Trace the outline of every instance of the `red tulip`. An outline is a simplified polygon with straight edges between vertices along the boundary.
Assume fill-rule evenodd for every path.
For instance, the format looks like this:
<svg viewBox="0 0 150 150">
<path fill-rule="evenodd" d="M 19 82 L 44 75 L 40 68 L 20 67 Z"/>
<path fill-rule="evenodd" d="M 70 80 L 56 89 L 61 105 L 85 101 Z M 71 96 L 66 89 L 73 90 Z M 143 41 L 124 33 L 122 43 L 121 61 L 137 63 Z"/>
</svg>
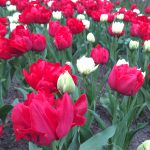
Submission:
<svg viewBox="0 0 150 150">
<path fill-rule="evenodd" d="M 0 36 L 0 59 L 9 59 L 13 57 L 12 51 L 8 44 L 9 44 L 9 40 L 5 38 L 1 38 Z"/>
<path fill-rule="evenodd" d="M 0 124 L 0 138 L 2 136 L 3 128 L 2 124 L 1 126 Z"/>
<path fill-rule="evenodd" d="M 103 64 L 107 63 L 107 62 L 109 58 L 109 54 L 108 50 L 102 47 L 98 44 L 95 48 L 92 48 L 90 56 L 92 57 L 96 65 L 97 64 Z"/>
<path fill-rule="evenodd" d="M 61 26 L 59 22 L 60 21 L 50 21 L 49 24 L 48 32 L 50 36 L 54 37 L 56 32 L 59 27 L 60 26 Z"/>
<path fill-rule="evenodd" d="M 9 42 L 9 46 L 12 50 L 13 55 L 15 56 L 19 56 L 24 53 L 30 50 L 31 50 L 32 47 L 31 34 L 29 29 L 21 25 L 18 26 L 11 32 Z"/>
<path fill-rule="evenodd" d="M 147 6 L 144 10 L 144 11 L 146 14 L 150 14 L 150 6 Z"/>
<path fill-rule="evenodd" d="M 56 31 L 54 38 L 54 44 L 57 48 L 59 50 L 63 50 L 70 47 L 72 44 L 72 34 L 70 30 L 67 26 L 60 26 Z"/>
<path fill-rule="evenodd" d="M 138 91 L 141 87 L 143 85 L 145 76 L 143 72 L 135 67 L 129 67 L 128 63 L 123 60 L 119 60 L 117 64 L 115 65 L 114 66 L 108 78 L 108 83 L 112 90 L 114 90 L 124 95 L 131 96 L 137 93 Z"/>
<path fill-rule="evenodd" d="M 0 5 L 1 7 L 5 7 L 6 5 L 6 0 L 0 0 Z"/>
<path fill-rule="evenodd" d="M 46 47 L 46 39 L 44 35 L 38 33 L 36 34 L 31 34 L 32 48 L 33 51 L 43 51 Z"/>
<path fill-rule="evenodd" d="M 77 80 L 76 76 L 72 75 L 71 72 L 71 67 L 68 65 L 60 66 L 60 63 L 54 63 L 48 62 L 40 59 L 35 63 L 31 64 L 31 65 L 29 69 L 29 74 L 24 68 L 23 70 L 23 74 L 25 78 L 25 79 L 30 86 L 36 90 L 44 90 L 50 93 L 53 93 L 58 92 L 57 85 L 57 81 L 60 75 L 66 71 L 71 75 L 75 83 L 75 85 Z"/>
<path fill-rule="evenodd" d="M 38 4 L 29 5 L 29 6 L 25 8 L 19 17 L 19 21 L 25 24 L 30 24 L 35 23 L 44 24 L 48 23 L 52 14 L 51 11 L 46 8 L 38 3 Z"/>
<path fill-rule="evenodd" d="M 67 21 L 67 23 L 66 23 L 70 30 L 71 30 L 72 34 L 78 34 L 82 32 L 85 28 L 85 27 L 81 20 L 79 20 L 75 18 L 68 18 Z"/>
<path fill-rule="evenodd" d="M 0 36 L 3 37 L 6 35 L 7 31 L 7 30 L 6 26 L 1 23 L 0 24 Z"/>
<path fill-rule="evenodd" d="M 26 99 L 24 103 L 19 103 L 15 105 L 12 111 L 12 118 L 13 126 L 16 138 L 16 140 L 22 139 L 22 138 L 33 142 L 36 144 L 45 146 L 50 144 L 55 140 L 61 139 L 62 138 L 67 135 L 70 130 L 73 126 L 80 126 L 84 125 L 86 118 L 85 120 L 84 114 L 86 113 L 87 109 L 87 102 L 86 97 L 87 96 L 83 95 L 77 100 L 75 104 L 74 105 L 72 101 L 68 94 L 66 92 L 61 98 L 57 99 L 54 99 L 54 95 L 46 95 L 42 92 L 38 92 L 37 94 L 32 93 L 27 95 L 27 101 Z"/>
</svg>

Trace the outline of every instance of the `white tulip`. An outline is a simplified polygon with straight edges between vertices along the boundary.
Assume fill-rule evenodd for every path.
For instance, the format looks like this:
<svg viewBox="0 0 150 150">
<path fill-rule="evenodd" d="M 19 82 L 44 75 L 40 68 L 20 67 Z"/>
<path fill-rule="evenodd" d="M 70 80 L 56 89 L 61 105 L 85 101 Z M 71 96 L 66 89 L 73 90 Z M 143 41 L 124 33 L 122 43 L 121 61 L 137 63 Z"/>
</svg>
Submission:
<svg viewBox="0 0 150 150">
<path fill-rule="evenodd" d="M 93 59 L 94 58 L 82 56 L 81 58 L 77 59 L 77 65 L 76 63 L 78 71 L 82 74 L 87 75 L 89 74 L 97 69 L 99 65 L 96 66 Z"/>
</svg>

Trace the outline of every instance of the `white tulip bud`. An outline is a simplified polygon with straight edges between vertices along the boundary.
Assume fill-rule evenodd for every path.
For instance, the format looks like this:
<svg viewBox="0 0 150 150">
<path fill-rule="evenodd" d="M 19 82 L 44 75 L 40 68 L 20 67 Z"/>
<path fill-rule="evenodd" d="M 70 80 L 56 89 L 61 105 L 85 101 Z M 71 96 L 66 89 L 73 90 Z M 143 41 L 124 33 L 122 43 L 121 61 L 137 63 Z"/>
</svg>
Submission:
<svg viewBox="0 0 150 150">
<path fill-rule="evenodd" d="M 64 92 L 72 93 L 75 89 L 75 84 L 71 76 L 68 72 L 67 70 L 66 72 L 61 74 L 58 79 L 57 84 L 57 88 L 60 92 L 61 93 L 66 93 Z"/>
<path fill-rule="evenodd" d="M 128 63 L 125 59 L 119 59 L 116 64 L 116 66 L 124 65 L 125 64 L 129 65 L 129 61 Z"/>
<path fill-rule="evenodd" d="M 148 40 L 144 42 L 144 51 L 149 51 L 150 53 L 150 40 Z"/>
<path fill-rule="evenodd" d="M 53 18 L 57 20 L 60 20 L 62 18 L 62 14 L 61 11 L 53 11 L 52 14 Z"/>
<path fill-rule="evenodd" d="M 85 15 L 81 14 L 78 14 L 77 17 L 77 19 L 82 20 L 86 19 L 85 18 Z"/>
<path fill-rule="evenodd" d="M 135 41 L 131 40 L 129 43 L 129 48 L 132 49 L 137 49 L 139 46 L 139 41 Z"/>
<path fill-rule="evenodd" d="M 74 3 L 75 3 L 79 0 L 70 0 Z"/>
<path fill-rule="evenodd" d="M 11 3 L 12 2 L 8 1 L 6 2 L 6 6 L 10 5 Z"/>
<path fill-rule="evenodd" d="M 22 13 L 16 12 L 13 14 L 13 22 L 16 22 L 17 24 L 19 17 L 19 15 Z"/>
<path fill-rule="evenodd" d="M 98 64 L 96 67 L 93 59 L 94 58 L 82 56 L 80 59 L 77 59 L 77 65 L 76 63 L 78 71 L 82 74 L 87 75 L 94 71 L 98 68 Z"/>
<path fill-rule="evenodd" d="M 93 34 L 94 33 L 88 33 L 87 38 L 88 41 L 91 42 L 95 42 L 95 38 Z"/>
<path fill-rule="evenodd" d="M 108 14 L 101 14 L 100 19 L 101 22 L 106 22 L 108 19 Z"/>
<path fill-rule="evenodd" d="M 17 23 L 10 23 L 10 31 L 11 31 L 17 27 L 15 26 L 21 25 Z"/>
<path fill-rule="evenodd" d="M 141 145 L 138 146 L 137 150 L 150 150 L 150 140 L 148 140 L 144 141 Z"/>
<path fill-rule="evenodd" d="M 117 14 L 116 18 L 120 20 L 123 20 L 124 18 L 124 14 Z"/>
<path fill-rule="evenodd" d="M 85 29 L 89 29 L 90 25 L 90 21 L 85 19 L 86 20 L 82 20 L 82 23 L 85 25 Z"/>
<path fill-rule="evenodd" d="M 122 32 L 124 27 L 124 23 L 122 22 L 113 22 L 112 25 L 112 32 L 116 34 L 118 34 Z"/>
<path fill-rule="evenodd" d="M 138 14 L 140 14 L 140 10 L 139 9 L 135 9 L 132 11 Z"/>
<path fill-rule="evenodd" d="M 54 1 L 50 1 L 47 3 L 48 7 L 51 7 Z"/>
<path fill-rule="evenodd" d="M 6 6 L 7 10 L 11 12 L 12 11 L 16 11 L 16 6 L 14 5 L 10 5 Z"/>
</svg>

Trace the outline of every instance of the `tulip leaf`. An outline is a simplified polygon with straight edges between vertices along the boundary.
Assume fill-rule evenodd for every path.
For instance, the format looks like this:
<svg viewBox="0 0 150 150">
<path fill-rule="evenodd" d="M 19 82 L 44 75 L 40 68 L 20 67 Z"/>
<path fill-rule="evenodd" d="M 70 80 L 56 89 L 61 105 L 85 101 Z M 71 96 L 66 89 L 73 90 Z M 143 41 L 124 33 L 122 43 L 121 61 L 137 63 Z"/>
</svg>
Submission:
<svg viewBox="0 0 150 150">
<path fill-rule="evenodd" d="M 81 127 L 80 130 L 80 143 L 82 143 L 92 137 L 93 134 L 92 133 L 90 129 L 85 127 Z"/>
<path fill-rule="evenodd" d="M 26 99 L 26 97 L 28 93 L 27 91 L 22 88 L 14 88 L 21 93 L 24 99 Z"/>
<path fill-rule="evenodd" d="M 73 138 L 72 142 L 69 147 L 68 150 L 79 150 L 80 144 L 79 140 L 79 136 L 78 132 L 76 132 Z"/>
<path fill-rule="evenodd" d="M 82 144 L 81 145 L 79 150 L 104 150 L 104 147 L 107 143 L 109 138 L 111 138 L 114 134 L 116 130 L 116 126 L 113 126 L 109 127 L 101 132 L 95 135 L 88 140 Z"/>
<path fill-rule="evenodd" d="M 104 130 L 106 128 L 106 124 L 105 123 L 100 117 L 97 113 L 91 110 L 88 111 L 93 115 L 97 122 L 100 128 Z"/>
<path fill-rule="evenodd" d="M 0 107 L 0 118 L 4 123 L 5 121 L 6 118 L 8 113 L 10 112 L 13 107 L 12 105 L 2 105 L 4 106 Z"/>
<path fill-rule="evenodd" d="M 42 148 L 40 148 L 36 145 L 30 142 L 29 143 L 29 150 L 42 150 Z"/>
<path fill-rule="evenodd" d="M 12 104 L 14 107 L 18 102 L 19 104 L 19 99 L 17 98 L 15 99 L 14 100 Z"/>
</svg>

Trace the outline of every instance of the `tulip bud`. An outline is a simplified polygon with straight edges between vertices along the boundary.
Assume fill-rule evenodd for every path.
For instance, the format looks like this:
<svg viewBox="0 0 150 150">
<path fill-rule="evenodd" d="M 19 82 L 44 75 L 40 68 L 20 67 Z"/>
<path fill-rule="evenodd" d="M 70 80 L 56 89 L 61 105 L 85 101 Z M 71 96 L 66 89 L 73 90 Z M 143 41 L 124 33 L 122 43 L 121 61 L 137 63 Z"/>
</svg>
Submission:
<svg viewBox="0 0 150 150">
<path fill-rule="evenodd" d="M 132 11 L 138 14 L 140 14 L 140 10 L 139 9 L 135 9 Z"/>
<path fill-rule="evenodd" d="M 94 33 L 88 33 L 87 38 L 88 41 L 91 42 L 95 42 L 95 38 L 93 34 Z"/>
<path fill-rule="evenodd" d="M 131 40 L 129 43 L 129 48 L 132 49 L 137 49 L 139 46 L 139 41 L 135 41 Z"/>
<path fill-rule="evenodd" d="M 58 79 L 57 84 L 57 88 L 60 92 L 61 93 L 66 93 L 64 92 L 72 93 L 75 89 L 75 84 L 71 76 L 68 72 L 67 70 L 66 72 L 61 74 Z"/>
<path fill-rule="evenodd" d="M 17 23 L 10 23 L 10 31 L 11 31 L 17 27 L 15 26 L 21 25 Z"/>
<path fill-rule="evenodd" d="M 118 66 L 126 64 L 129 66 L 129 63 L 124 59 L 119 59 L 117 62 L 116 66 Z"/>
<path fill-rule="evenodd" d="M 70 0 L 74 3 L 75 3 L 79 0 Z"/>
<path fill-rule="evenodd" d="M 148 40 L 144 42 L 144 51 L 149 51 L 150 53 L 150 40 Z"/>
<path fill-rule="evenodd" d="M 54 19 L 59 20 L 62 18 L 62 14 L 61 11 L 53 11 L 52 15 Z"/>
<path fill-rule="evenodd" d="M 84 18 L 86 17 L 82 14 L 78 14 L 77 17 L 77 19 L 82 20 L 86 19 Z"/>
<path fill-rule="evenodd" d="M 124 18 L 124 14 L 117 14 L 116 18 L 120 20 L 123 20 Z"/>
<path fill-rule="evenodd" d="M 16 22 L 17 24 L 19 17 L 19 15 L 22 13 L 16 12 L 13 14 L 13 22 Z"/>
<path fill-rule="evenodd" d="M 102 14 L 100 17 L 100 21 L 102 22 L 106 22 L 108 19 L 108 14 Z"/>
<path fill-rule="evenodd" d="M 54 1 L 50 1 L 47 3 L 48 7 L 51 7 Z"/>
<path fill-rule="evenodd" d="M 90 25 L 90 21 L 89 21 L 85 19 L 86 20 L 82 20 L 83 25 L 84 23 L 85 29 L 89 29 Z"/>
<path fill-rule="evenodd" d="M 99 65 L 95 66 L 95 64 L 93 58 L 89 57 L 90 58 L 83 56 L 81 58 L 77 60 L 77 65 L 76 63 L 78 71 L 82 74 L 87 75 L 94 71 L 98 68 Z"/>
<path fill-rule="evenodd" d="M 16 6 L 14 5 L 10 5 L 6 6 L 7 10 L 11 12 L 12 11 L 16 11 Z"/>
<path fill-rule="evenodd" d="M 144 141 L 141 145 L 138 146 L 137 150 L 150 150 L 150 140 L 148 140 Z"/>
<path fill-rule="evenodd" d="M 8 0 L 6 3 L 7 6 L 11 4 L 10 0 L 9 2 Z"/>
<path fill-rule="evenodd" d="M 124 27 L 124 23 L 122 22 L 123 23 L 119 22 L 113 22 L 112 25 L 112 32 L 116 34 L 118 34 L 122 33 Z"/>
</svg>

